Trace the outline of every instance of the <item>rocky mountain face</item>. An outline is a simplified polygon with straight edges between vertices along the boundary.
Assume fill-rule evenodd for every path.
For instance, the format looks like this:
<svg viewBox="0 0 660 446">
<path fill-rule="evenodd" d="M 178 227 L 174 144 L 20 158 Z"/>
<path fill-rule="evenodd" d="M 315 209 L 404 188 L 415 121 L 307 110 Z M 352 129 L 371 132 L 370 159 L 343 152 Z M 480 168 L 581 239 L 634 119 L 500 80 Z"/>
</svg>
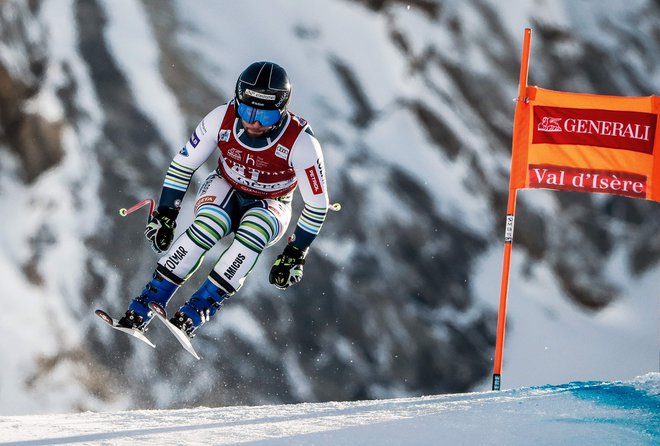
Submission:
<svg viewBox="0 0 660 446">
<path fill-rule="evenodd" d="M 341 108 L 331 93 L 314 96 L 323 119 L 311 122 L 326 152 L 330 192 L 344 210 L 330 216 L 310 254 L 303 283 L 283 293 L 265 285 L 266 272 L 281 244 L 264 256 L 240 294 L 227 303 L 220 318 L 202 329 L 195 341 L 205 360 L 195 363 L 163 336 L 154 352 L 101 326 L 92 314 L 100 306 L 119 314 L 148 279 L 157 259 L 142 240 L 143 216 L 117 217 L 117 209 L 158 193 L 169 159 L 176 150 L 161 129 L 171 123 L 157 122 L 137 99 L 129 77 L 109 43 L 111 2 L 98 0 L 63 1 L 58 7 L 39 0 L 0 1 L 0 193 L 6 225 L 23 226 L 23 208 L 12 201 L 12 190 L 21 189 L 32 208 L 40 209 L 15 240 L 4 239 L 0 245 L 16 246 L 17 278 L 41 290 L 66 313 L 57 331 L 55 347 L 26 366 L 31 381 L 52 381 L 62 368 L 101 403 L 129 395 L 135 408 L 358 399 L 464 391 L 490 376 L 497 314 L 477 302 L 472 285 L 476 261 L 489 249 L 500 244 L 506 207 L 513 103 L 518 75 L 522 28 L 510 29 L 507 7 L 521 12 L 534 31 L 533 60 L 529 83 L 552 89 L 621 95 L 647 95 L 660 92 L 660 2 L 636 1 L 623 14 L 592 1 L 557 12 L 551 2 L 441 1 L 333 1 L 363 17 L 366 34 L 374 21 L 386 30 L 382 46 L 396 56 L 396 67 L 408 76 L 403 88 L 384 91 L 385 98 L 372 95 L 371 87 L 387 66 L 365 70 L 346 56 L 341 41 L 329 51 L 321 43 L 324 28 L 299 20 L 286 21 L 288 39 L 302 41 L 323 55 L 331 80 L 345 94 Z M 660 210 L 654 202 L 570 193 L 520 194 L 516 226 L 516 248 L 530 259 L 530 276 L 538 262 L 546 265 L 574 304 L 597 311 L 617 298 L 620 281 L 658 266 Z M 223 60 L 201 62 L 190 48 L 206 37 L 181 13 L 187 2 L 143 0 L 134 2 L 145 14 L 141 25 L 150 30 L 160 63 L 154 69 L 181 113 L 180 121 L 187 132 L 214 106 L 231 98 L 233 84 L 217 85 L 209 78 L 209 63 L 233 74 L 243 67 L 223 66 Z M 613 254 L 623 253 L 627 269 L 615 277 L 604 272 Z M 301 57 L 299 65 L 287 67 L 294 78 L 317 73 Z M 198 287 L 205 273 L 201 271 L 179 292 L 181 301 Z M 445 169 L 427 176 L 425 161 L 440 159 Z M 84 250 L 61 251 L 61 245 L 73 236 Z M 51 197 L 45 189 L 54 181 L 66 191 Z M 399 147 L 402 132 L 415 134 L 407 147 Z M 75 216 L 76 225 L 58 224 L 65 215 Z M 78 289 L 66 271 L 76 271 Z M 493 284 L 493 300 L 497 299 L 499 284 Z M 588 15 L 590 23 L 575 23 Z"/>
</svg>

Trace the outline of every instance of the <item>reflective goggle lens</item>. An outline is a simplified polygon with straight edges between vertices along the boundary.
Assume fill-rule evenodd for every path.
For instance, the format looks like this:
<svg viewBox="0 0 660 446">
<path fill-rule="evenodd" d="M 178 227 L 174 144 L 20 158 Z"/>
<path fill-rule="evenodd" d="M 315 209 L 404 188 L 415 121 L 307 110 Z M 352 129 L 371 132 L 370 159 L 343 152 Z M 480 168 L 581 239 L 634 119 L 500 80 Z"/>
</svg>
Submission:
<svg viewBox="0 0 660 446">
<path fill-rule="evenodd" d="M 266 127 L 274 125 L 280 120 L 282 113 L 280 110 L 269 110 L 259 109 L 242 103 L 238 102 L 238 109 L 237 109 L 239 117 L 249 123 L 260 122 L 262 126 Z"/>
</svg>

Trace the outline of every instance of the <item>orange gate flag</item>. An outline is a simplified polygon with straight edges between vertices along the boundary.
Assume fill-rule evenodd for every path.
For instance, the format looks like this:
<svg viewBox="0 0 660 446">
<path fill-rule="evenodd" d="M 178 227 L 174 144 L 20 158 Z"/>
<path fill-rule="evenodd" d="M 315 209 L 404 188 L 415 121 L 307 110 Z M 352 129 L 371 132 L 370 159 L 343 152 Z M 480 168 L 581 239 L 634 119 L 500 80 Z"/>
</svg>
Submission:
<svg viewBox="0 0 660 446">
<path fill-rule="evenodd" d="M 609 96 L 553 91 L 527 85 L 532 28 L 525 28 L 513 130 L 512 155 L 500 291 L 492 389 L 500 391 L 510 269 L 517 190 L 527 188 L 541 188 L 592 193 L 605 193 L 656 201 L 660 201 L 660 98 L 656 96 L 640 97 Z"/>
<path fill-rule="evenodd" d="M 518 105 L 514 119 L 510 189 L 541 188 L 596 193 L 606 193 L 650 200 L 660 201 L 660 97 L 656 96 L 640 97 L 624 97 L 562 92 L 527 86 L 526 91 L 526 100 Z"/>
</svg>

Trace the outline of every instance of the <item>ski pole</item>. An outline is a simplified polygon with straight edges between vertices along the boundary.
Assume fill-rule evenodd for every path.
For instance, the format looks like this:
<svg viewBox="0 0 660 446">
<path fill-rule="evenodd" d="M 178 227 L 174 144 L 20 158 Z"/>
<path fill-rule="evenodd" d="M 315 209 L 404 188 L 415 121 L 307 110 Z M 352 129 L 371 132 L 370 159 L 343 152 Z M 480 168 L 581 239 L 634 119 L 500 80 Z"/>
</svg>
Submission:
<svg viewBox="0 0 660 446">
<path fill-rule="evenodd" d="M 145 199 L 127 209 L 122 207 L 119 211 L 119 214 L 124 217 L 131 213 L 140 209 L 148 204 L 149 206 L 149 216 L 153 215 L 154 210 L 155 206 L 155 201 L 152 199 Z M 329 205 L 328 208 L 329 210 L 337 212 L 342 208 L 340 203 L 336 202 Z"/>
<path fill-rule="evenodd" d="M 149 204 L 149 216 L 152 216 L 154 211 L 155 205 L 155 201 L 152 199 L 145 199 L 127 209 L 122 207 L 119 211 L 119 214 L 124 217 L 133 212 Z"/>
</svg>

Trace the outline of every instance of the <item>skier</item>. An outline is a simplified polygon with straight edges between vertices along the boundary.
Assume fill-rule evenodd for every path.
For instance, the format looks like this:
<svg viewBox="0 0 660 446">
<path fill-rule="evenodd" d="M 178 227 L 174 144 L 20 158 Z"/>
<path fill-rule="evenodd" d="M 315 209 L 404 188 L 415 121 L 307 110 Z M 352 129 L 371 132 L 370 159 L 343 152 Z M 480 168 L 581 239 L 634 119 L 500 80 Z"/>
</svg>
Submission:
<svg viewBox="0 0 660 446">
<path fill-rule="evenodd" d="M 287 109 L 291 94 L 291 85 L 286 71 L 276 63 L 262 61 L 251 64 L 238 77 L 235 88 L 235 97 L 227 103 L 216 108 L 203 118 L 184 147 L 176 154 L 167 171 L 157 209 L 146 226 L 145 235 L 157 253 L 164 253 L 158 261 L 152 280 L 147 283 L 140 295 L 132 300 L 118 325 L 143 331 L 153 316 L 147 304 L 155 301 L 164 308 L 177 290 L 196 270 L 208 250 L 224 237 L 233 232 L 234 238 L 201 286 L 169 321 L 192 338 L 198 328 L 216 314 L 223 301 L 238 291 L 262 252 L 279 241 L 286 231 L 292 216 L 292 192 L 299 186 L 304 203 L 295 231 L 270 270 L 269 282 L 282 290 L 300 281 L 308 249 L 320 230 L 329 207 L 321 147 L 307 122 Z M 193 223 L 172 243 L 181 203 L 194 173 L 214 152 L 219 155 L 218 167 L 207 178 L 200 188 L 195 202 Z"/>
</svg>

